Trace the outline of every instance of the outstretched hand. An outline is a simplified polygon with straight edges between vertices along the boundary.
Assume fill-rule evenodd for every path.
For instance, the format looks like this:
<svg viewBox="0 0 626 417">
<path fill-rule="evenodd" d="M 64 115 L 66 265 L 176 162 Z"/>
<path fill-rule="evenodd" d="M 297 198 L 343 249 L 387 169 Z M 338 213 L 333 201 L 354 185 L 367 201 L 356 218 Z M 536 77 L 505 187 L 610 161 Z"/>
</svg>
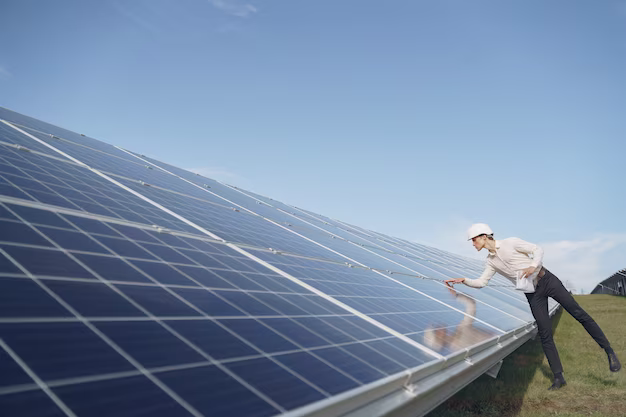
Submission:
<svg viewBox="0 0 626 417">
<path fill-rule="evenodd" d="M 465 278 L 456 278 L 458 279 L 453 279 L 445 280 L 444 282 L 448 287 L 452 288 L 454 284 L 461 283 L 465 282 Z"/>
</svg>

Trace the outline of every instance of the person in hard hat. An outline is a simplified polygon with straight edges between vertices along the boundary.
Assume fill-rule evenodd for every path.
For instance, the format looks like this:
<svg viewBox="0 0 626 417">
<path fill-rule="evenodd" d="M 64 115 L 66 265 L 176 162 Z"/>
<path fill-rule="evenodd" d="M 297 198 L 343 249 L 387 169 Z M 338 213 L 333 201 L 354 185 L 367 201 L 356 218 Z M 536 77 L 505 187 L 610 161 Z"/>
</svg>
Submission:
<svg viewBox="0 0 626 417">
<path fill-rule="evenodd" d="M 551 322 L 548 311 L 548 297 L 554 298 L 570 314 L 583 325 L 585 329 L 590 335 L 607 354 L 611 373 L 621 370 L 621 365 L 608 340 L 598 325 L 589 314 L 584 311 L 565 288 L 559 279 L 542 265 L 543 249 L 539 246 L 514 237 L 501 240 L 494 240 L 493 232 L 487 224 L 478 223 L 471 226 L 468 231 L 468 240 L 472 240 L 473 245 L 477 251 L 484 249 L 488 250 L 487 264 L 481 276 L 476 279 L 461 278 L 445 280 L 445 284 L 451 287 L 455 284 L 460 283 L 476 288 L 484 287 L 496 272 L 510 280 L 515 284 L 518 276 L 530 279 L 534 284 L 534 292 L 525 293 L 533 315 L 536 321 L 544 352 L 554 375 L 554 383 L 550 386 L 549 390 L 559 389 L 566 384 L 560 359 L 552 335 Z"/>
</svg>

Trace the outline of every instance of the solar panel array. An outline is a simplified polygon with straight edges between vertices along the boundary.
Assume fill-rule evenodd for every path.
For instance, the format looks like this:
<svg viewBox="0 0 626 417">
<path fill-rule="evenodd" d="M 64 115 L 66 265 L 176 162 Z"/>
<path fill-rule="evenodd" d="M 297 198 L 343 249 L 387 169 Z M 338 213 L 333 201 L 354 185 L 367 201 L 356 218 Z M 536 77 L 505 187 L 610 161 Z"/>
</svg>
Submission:
<svg viewBox="0 0 626 417">
<path fill-rule="evenodd" d="M 271 416 L 284 413 L 303 414 L 311 406 L 385 378 L 444 358 L 468 347 L 491 340 L 533 321 L 524 298 L 501 276 L 481 291 L 463 287 L 459 292 L 447 289 L 441 280 L 460 276 L 477 277 L 483 269 L 481 263 L 422 245 L 366 230 L 233 187 L 49 124 L 0 108 L 0 381 L 0 411 L 9 416 L 136 416 L 140 415 Z"/>
</svg>

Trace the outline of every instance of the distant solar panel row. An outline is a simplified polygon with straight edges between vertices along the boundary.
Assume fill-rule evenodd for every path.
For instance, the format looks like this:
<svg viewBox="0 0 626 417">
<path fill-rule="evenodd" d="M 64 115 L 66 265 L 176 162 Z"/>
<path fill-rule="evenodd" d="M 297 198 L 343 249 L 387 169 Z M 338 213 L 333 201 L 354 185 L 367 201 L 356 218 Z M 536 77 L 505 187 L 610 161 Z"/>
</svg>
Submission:
<svg viewBox="0 0 626 417">
<path fill-rule="evenodd" d="M 506 284 L 480 292 L 468 290 L 465 295 L 447 290 L 439 281 L 452 276 L 480 274 L 480 265 L 448 253 L 368 231 L 286 205 L 0 108 L 0 195 L 0 411 L 9 416 L 102 415 L 146 415 L 269 416 L 292 411 L 393 375 L 423 365 L 503 334 L 532 320 L 522 297 Z"/>
</svg>

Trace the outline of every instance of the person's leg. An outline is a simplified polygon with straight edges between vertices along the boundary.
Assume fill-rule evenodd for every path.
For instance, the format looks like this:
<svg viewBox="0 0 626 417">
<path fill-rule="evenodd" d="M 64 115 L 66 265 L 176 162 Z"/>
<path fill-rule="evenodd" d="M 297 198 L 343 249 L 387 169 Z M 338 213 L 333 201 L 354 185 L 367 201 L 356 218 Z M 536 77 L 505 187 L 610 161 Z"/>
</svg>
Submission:
<svg viewBox="0 0 626 417">
<path fill-rule="evenodd" d="M 608 340 L 599 326 L 595 321 L 576 301 L 563 285 L 561 281 L 553 274 L 546 270 L 546 275 L 541 279 L 546 281 L 545 283 L 546 295 L 551 297 L 561 304 L 566 311 L 582 324 L 585 329 L 600 347 L 604 349 L 608 356 L 610 370 L 614 372 L 618 371 L 622 367 L 616 355 L 613 351 Z"/>
<path fill-rule="evenodd" d="M 563 285 L 561 281 L 554 275 L 547 270 L 545 275 L 542 279 L 548 278 L 548 283 L 546 291 L 547 296 L 551 297 L 559 303 L 571 315 L 584 326 L 585 329 L 598 344 L 601 347 L 606 350 L 610 348 L 610 343 L 599 326 L 593 319 L 576 301 Z"/>
<path fill-rule="evenodd" d="M 536 321 L 540 338 L 544 352 L 547 358 L 551 369 L 555 376 L 555 382 L 549 389 L 556 389 L 565 384 L 565 381 L 562 375 L 563 369 L 552 335 L 552 326 L 550 317 L 548 311 L 548 300 L 541 285 L 538 285 L 535 293 L 528 293 L 526 294 L 533 316 Z"/>
</svg>

